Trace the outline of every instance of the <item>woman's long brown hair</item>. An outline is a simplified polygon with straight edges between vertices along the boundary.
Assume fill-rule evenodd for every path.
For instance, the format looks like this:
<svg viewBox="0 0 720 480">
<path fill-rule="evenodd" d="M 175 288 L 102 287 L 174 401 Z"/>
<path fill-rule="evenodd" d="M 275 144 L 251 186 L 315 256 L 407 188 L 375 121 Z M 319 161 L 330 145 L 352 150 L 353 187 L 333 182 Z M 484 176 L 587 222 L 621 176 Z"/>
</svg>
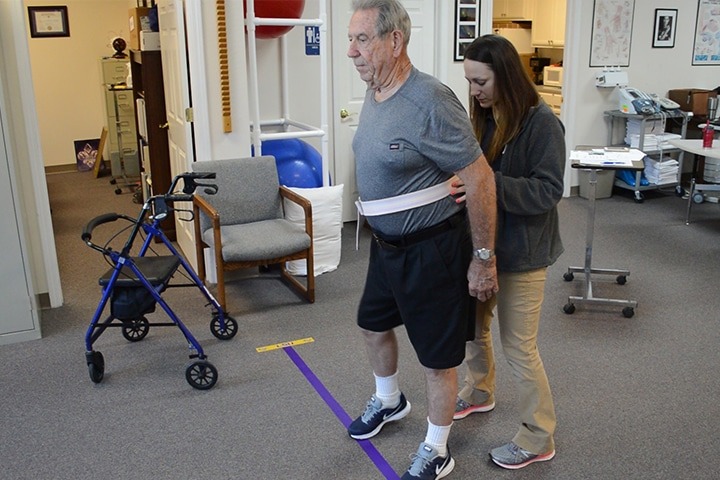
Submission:
<svg viewBox="0 0 720 480">
<path fill-rule="evenodd" d="M 538 104 L 539 98 L 537 91 L 521 61 L 518 52 L 509 40 L 498 35 L 490 34 L 476 38 L 465 50 L 464 59 L 481 62 L 489 66 L 495 74 L 494 85 L 494 100 L 492 108 L 482 108 L 476 98 L 470 97 L 470 116 L 476 138 L 481 141 L 487 122 L 487 117 L 492 115 L 496 124 L 496 129 L 488 148 L 484 153 L 490 164 L 499 157 L 505 145 L 517 135 L 530 108 Z"/>
</svg>

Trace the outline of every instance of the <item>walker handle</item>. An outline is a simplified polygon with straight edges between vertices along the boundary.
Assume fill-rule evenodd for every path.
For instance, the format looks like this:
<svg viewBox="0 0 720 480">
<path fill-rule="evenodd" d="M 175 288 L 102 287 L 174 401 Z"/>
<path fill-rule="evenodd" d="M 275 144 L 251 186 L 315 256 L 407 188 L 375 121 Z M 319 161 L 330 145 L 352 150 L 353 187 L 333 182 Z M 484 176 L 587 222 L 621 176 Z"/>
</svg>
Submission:
<svg viewBox="0 0 720 480">
<path fill-rule="evenodd" d="M 94 228 L 102 224 L 109 223 L 116 221 L 121 218 L 125 218 L 125 216 L 120 215 L 116 213 L 108 213 L 96 217 L 89 221 L 85 227 L 82 233 L 81 237 L 84 242 L 89 243 L 92 237 L 92 232 Z"/>
</svg>

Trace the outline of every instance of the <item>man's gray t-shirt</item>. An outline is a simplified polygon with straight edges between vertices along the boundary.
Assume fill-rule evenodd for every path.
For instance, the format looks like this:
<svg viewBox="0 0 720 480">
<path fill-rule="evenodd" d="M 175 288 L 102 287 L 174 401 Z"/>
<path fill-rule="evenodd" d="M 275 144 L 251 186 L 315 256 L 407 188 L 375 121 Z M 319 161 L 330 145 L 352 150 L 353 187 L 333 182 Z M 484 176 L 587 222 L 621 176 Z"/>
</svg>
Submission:
<svg viewBox="0 0 720 480">
<path fill-rule="evenodd" d="M 483 153 L 473 133 L 467 113 L 453 92 L 435 78 L 414 68 L 410 76 L 394 95 L 381 103 L 375 102 L 373 90 L 368 90 L 353 143 L 357 181 L 360 197 L 363 201 L 375 200 L 421 190 L 446 181 L 455 173 L 474 161 Z M 372 228 L 386 235 L 403 235 L 435 225 L 464 208 L 449 197 L 425 206 L 391 214 L 366 218 Z"/>
</svg>

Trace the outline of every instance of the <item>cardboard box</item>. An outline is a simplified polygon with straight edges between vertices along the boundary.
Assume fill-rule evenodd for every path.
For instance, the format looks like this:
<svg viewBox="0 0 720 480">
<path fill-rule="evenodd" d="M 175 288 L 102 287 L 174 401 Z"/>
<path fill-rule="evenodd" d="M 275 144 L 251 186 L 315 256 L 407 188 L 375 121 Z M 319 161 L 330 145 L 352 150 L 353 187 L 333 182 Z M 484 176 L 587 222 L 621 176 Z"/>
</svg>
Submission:
<svg viewBox="0 0 720 480">
<path fill-rule="evenodd" d="M 713 90 L 700 89 L 696 88 L 687 88 L 683 89 L 674 89 L 668 91 L 668 98 L 680 104 L 680 109 L 684 111 L 691 112 L 695 115 L 703 116 L 707 115 L 707 101 L 709 97 L 716 97 L 717 93 Z"/>
<path fill-rule="evenodd" d="M 140 50 L 146 51 L 155 50 L 160 50 L 160 32 L 152 32 L 140 31 Z"/>
<path fill-rule="evenodd" d="M 140 48 L 140 31 L 150 31 L 149 22 L 149 17 L 150 8 L 146 7 L 138 7 L 129 9 L 128 28 L 129 26 L 129 39 L 128 44 L 130 49 L 139 50 Z"/>
</svg>

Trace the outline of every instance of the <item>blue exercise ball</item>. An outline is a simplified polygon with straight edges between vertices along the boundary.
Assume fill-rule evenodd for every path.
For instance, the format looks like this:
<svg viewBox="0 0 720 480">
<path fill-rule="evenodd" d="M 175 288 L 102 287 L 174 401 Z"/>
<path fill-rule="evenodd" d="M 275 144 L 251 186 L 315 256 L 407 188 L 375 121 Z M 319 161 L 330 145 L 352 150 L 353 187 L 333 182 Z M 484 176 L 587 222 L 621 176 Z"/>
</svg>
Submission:
<svg viewBox="0 0 720 480">
<path fill-rule="evenodd" d="M 315 188 L 323 186 L 322 171 L 322 158 L 320 153 L 308 143 L 298 139 L 263 140 L 261 148 L 261 154 L 275 157 L 280 184 L 291 187 L 310 188 Z"/>
</svg>

